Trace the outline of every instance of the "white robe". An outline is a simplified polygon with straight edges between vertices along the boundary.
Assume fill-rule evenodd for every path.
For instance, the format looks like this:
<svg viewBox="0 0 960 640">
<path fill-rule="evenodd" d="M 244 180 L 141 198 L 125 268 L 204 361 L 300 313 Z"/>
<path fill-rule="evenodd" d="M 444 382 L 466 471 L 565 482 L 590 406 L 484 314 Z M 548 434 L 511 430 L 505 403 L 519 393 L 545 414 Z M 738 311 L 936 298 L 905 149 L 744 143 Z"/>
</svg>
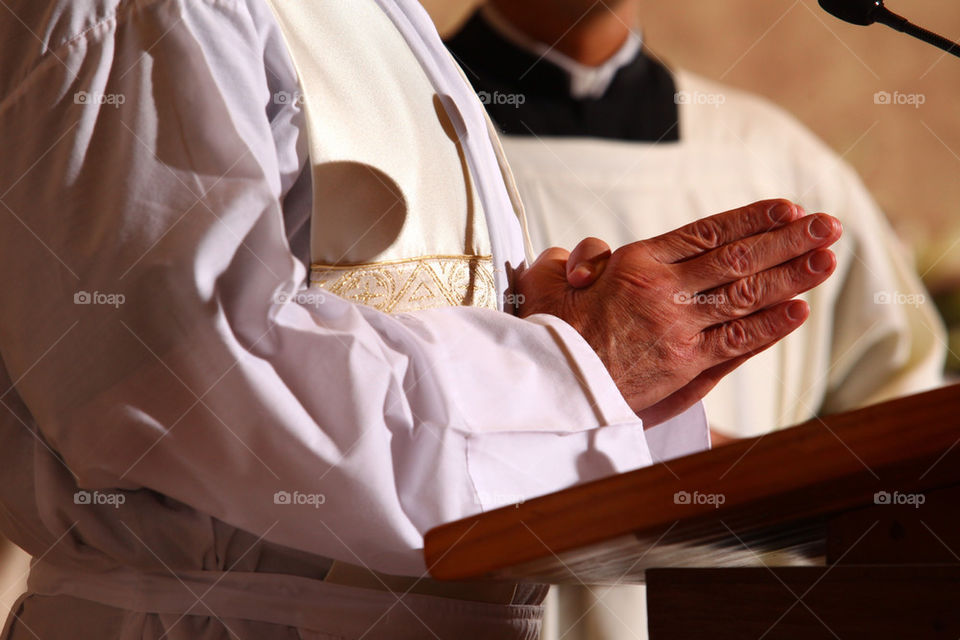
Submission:
<svg viewBox="0 0 960 640">
<path fill-rule="evenodd" d="M 535 602 L 511 607 L 412 595 L 399 605 L 394 595 L 321 582 L 333 559 L 410 577 L 423 574 L 422 534 L 437 524 L 608 474 L 640 467 L 670 452 L 651 443 L 595 354 L 569 325 L 546 315 L 527 321 L 487 309 L 447 308 L 391 316 L 331 295 L 289 296 L 304 283 L 312 208 L 303 117 L 295 100 L 277 101 L 277 95 L 296 95 L 297 80 L 273 16 L 262 2 L 26 0 L 10 3 L 17 20 L 0 21 L 0 38 L 8 52 L 0 68 L 0 135 L 6 154 L 0 169 L 0 259 L 7 281 L 0 321 L 0 503 L 0 529 L 38 558 L 29 595 L 20 602 L 5 637 L 122 637 L 419 637 L 424 617 L 444 637 L 468 627 L 480 635 L 509 617 L 515 637 L 527 637 L 540 614 Z M 702 413 L 697 406 L 671 435 L 673 454 L 708 446 Z M 522 246 L 506 207 L 488 213 L 501 246 Z M 429 19 L 413 1 L 381 1 L 426 33 Z M 489 190 L 504 187 L 494 160 L 475 177 Z M 440 41 L 408 42 L 419 55 L 436 56 Z M 445 83 L 460 77 L 450 60 L 435 59 Z"/>
</svg>

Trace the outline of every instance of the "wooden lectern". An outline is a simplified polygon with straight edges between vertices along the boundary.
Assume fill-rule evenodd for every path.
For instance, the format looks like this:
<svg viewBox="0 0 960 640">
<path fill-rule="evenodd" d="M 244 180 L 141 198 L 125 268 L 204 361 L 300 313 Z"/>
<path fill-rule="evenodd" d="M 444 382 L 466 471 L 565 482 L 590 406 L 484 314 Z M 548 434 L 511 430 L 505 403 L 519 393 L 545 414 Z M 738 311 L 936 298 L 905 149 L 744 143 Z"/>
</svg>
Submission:
<svg viewBox="0 0 960 640">
<path fill-rule="evenodd" d="M 650 640 L 801 639 L 960 638 L 960 384 L 812 421 L 802 425 L 583 485 L 435 528 L 426 535 L 425 555 L 432 577 L 449 580 L 494 579 L 558 583 L 610 584 L 647 582 Z"/>
</svg>

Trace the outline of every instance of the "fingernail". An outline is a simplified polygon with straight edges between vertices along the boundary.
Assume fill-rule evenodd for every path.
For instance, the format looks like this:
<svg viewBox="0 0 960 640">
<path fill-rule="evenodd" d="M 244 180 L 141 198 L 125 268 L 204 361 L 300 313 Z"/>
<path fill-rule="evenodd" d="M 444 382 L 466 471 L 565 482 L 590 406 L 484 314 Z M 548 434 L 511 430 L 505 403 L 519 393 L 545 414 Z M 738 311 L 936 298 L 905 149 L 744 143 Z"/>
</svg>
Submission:
<svg viewBox="0 0 960 640">
<path fill-rule="evenodd" d="M 819 216 L 817 216 L 810 222 L 809 229 L 811 236 L 817 239 L 822 239 L 826 238 L 831 234 L 832 230 L 831 226 Z"/>
<path fill-rule="evenodd" d="M 805 314 L 805 304 L 800 301 L 796 300 L 787 306 L 786 311 L 788 318 L 794 321 L 797 321 L 803 319 Z"/>
<path fill-rule="evenodd" d="M 794 208 L 792 205 L 785 203 L 781 203 L 774 206 L 769 213 L 771 220 L 775 223 L 781 223 L 789 221 L 792 217 L 794 213 Z"/>
<path fill-rule="evenodd" d="M 832 261 L 830 253 L 827 251 L 819 251 L 810 256 L 808 263 L 811 270 L 816 273 L 822 273 L 828 271 L 832 265 Z"/>
<path fill-rule="evenodd" d="M 592 273 L 593 273 L 591 267 L 586 263 L 581 263 L 576 266 L 571 272 L 571 277 L 578 276 L 583 279 L 587 279 L 591 277 Z"/>
</svg>

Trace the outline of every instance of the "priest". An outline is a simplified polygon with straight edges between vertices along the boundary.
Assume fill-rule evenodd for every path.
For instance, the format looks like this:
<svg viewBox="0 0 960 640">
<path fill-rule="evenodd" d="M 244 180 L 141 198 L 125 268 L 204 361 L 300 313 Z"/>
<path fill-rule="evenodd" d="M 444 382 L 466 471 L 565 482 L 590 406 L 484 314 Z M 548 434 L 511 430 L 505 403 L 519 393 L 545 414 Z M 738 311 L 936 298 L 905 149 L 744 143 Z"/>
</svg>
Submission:
<svg viewBox="0 0 960 640">
<path fill-rule="evenodd" d="M 545 252 L 528 267 L 522 207 L 482 107 L 418 4 L 410 0 L 240 0 L 229 2 L 82 0 L 18 0 L 5 6 L 16 18 L 0 22 L 0 138 L 9 152 L 0 170 L 0 260 L 7 276 L 0 320 L 0 480 L 0 528 L 34 557 L 28 587 L 4 627 L 3 640 L 75 638 L 535 638 L 545 589 L 538 585 L 441 584 L 423 578 L 422 533 L 443 522 L 709 446 L 699 399 L 719 378 L 803 324 L 810 307 L 795 296 L 829 278 L 837 263 L 830 247 L 842 234 L 838 220 L 780 200 L 761 201 L 612 252 L 597 239 Z M 680 304 L 703 290 L 740 300 L 739 305 Z"/>
</svg>

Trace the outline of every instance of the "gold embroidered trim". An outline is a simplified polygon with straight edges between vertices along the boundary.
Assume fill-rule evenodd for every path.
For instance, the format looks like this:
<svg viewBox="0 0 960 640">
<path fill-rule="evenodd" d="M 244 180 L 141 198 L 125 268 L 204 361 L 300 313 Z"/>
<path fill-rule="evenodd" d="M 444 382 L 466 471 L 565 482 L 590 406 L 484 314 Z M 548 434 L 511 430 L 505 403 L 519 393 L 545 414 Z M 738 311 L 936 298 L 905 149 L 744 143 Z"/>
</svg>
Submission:
<svg viewBox="0 0 960 640">
<path fill-rule="evenodd" d="M 397 313 L 453 306 L 473 306 L 497 308 L 491 256 L 445 255 L 434 255 L 408 259 L 351 265 L 311 265 L 310 286 L 322 288 L 345 299 L 372 307 L 387 313 Z"/>
</svg>

